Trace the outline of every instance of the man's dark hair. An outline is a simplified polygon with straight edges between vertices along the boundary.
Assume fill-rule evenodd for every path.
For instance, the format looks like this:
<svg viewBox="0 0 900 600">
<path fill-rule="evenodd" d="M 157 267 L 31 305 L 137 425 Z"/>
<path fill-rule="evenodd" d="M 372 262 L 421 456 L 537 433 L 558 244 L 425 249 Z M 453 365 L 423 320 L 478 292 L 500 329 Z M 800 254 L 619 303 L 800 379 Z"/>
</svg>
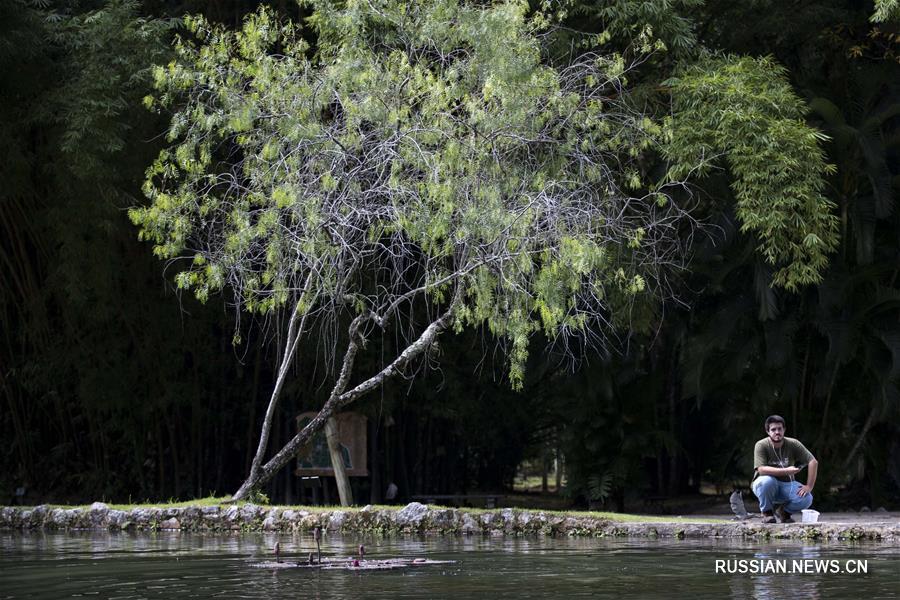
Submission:
<svg viewBox="0 0 900 600">
<path fill-rule="evenodd" d="M 785 419 L 778 415 L 771 415 L 765 420 L 764 429 L 767 434 L 769 431 L 769 427 L 771 423 L 781 423 L 783 427 L 787 428 L 786 427 Z"/>
</svg>

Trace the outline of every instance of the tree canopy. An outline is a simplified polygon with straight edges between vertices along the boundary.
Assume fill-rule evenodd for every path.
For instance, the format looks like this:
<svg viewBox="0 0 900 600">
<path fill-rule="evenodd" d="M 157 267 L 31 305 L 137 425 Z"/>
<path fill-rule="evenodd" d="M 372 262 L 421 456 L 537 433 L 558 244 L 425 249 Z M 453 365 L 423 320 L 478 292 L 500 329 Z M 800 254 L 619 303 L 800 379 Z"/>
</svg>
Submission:
<svg viewBox="0 0 900 600">
<path fill-rule="evenodd" d="M 559 70 L 546 65 L 523 4 L 507 3 L 484 9 L 454 2 L 380 3 L 377 8 L 353 2 L 340 12 L 323 4 L 312 18 L 319 41 L 315 58 L 290 24 L 282 25 L 266 9 L 248 19 L 240 32 L 230 32 L 194 18 L 187 23 L 201 43 L 179 42 L 176 61 L 155 73 L 159 93 L 147 102 L 176 108 L 168 138 L 174 142 L 152 166 L 145 189 L 152 202 L 130 214 L 163 259 L 187 258 L 175 280 L 201 297 L 230 285 L 237 307 L 265 313 L 289 304 L 302 313 L 369 313 L 376 324 L 421 293 L 451 306 L 456 325 L 483 325 L 512 344 L 511 381 L 518 386 L 530 334 L 540 329 L 551 336 L 595 330 L 600 321 L 618 319 L 633 297 L 660 283 L 660 268 L 682 261 L 677 231 L 683 213 L 669 200 L 665 185 L 647 185 L 637 158 L 657 143 L 663 127 L 629 105 L 621 80 L 626 70 L 624 59 L 585 52 Z"/>
</svg>

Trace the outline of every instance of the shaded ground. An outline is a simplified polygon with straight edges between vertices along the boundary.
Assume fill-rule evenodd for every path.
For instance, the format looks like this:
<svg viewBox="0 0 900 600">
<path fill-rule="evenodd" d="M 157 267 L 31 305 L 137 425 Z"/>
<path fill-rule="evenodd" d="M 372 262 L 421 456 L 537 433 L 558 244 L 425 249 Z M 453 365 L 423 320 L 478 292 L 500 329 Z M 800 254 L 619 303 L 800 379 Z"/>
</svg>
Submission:
<svg viewBox="0 0 900 600">
<path fill-rule="evenodd" d="M 851 512 L 821 512 L 818 518 L 819 523 L 855 525 L 892 525 L 900 523 L 900 512 L 879 511 L 875 512 Z M 731 521 L 736 520 L 727 505 L 718 508 L 684 515 L 680 515 L 676 517 L 681 520 L 702 519 L 720 519 L 724 521 Z M 755 516 L 748 521 L 760 523 L 757 512 Z M 669 515 L 660 515 L 664 517 Z"/>
<path fill-rule="evenodd" d="M 850 525 L 895 525 L 900 524 L 900 512 L 866 512 L 862 513 L 848 512 L 838 512 L 834 513 L 820 513 L 818 523 Z M 712 521 L 733 522 L 739 521 L 730 511 L 717 511 L 719 512 L 697 513 L 681 515 L 633 515 L 635 522 L 641 522 L 641 516 L 649 517 L 646 522 L 656 522 L 660 519 L 673 522 L 708 522 Z M 756 515 L 746 521 L 750 523 L 761 524 L 759 516 Z"/>
<path fill-rule="evenodd" d="M 633 519 L 640 520 L 641 516 L 660 518 L 670 518 L 685 521 L 700 519 L 704 520 L 711 519 L 726 521 L 736 520 L 731 510 L 727 497 L 708 494 L 693 495 L 661 498 L 651 497 L 644 499 L 630 499 L 626 504 L 626 513 Z M 883 508 L 839 511 L 822 511 L 813 504 L 812 508 L 820 511 L 819 522 L 854 524 L 893 524 L 900 521 L 900 511 L 887 511 Z M 500 506 L 531 510 L 546 510 L 578 512 L 570 500 L 552 493 L 547 494 L 522 492 L 501 496 Z M 758 504 L 750 493 L 745 492 L 743 498 L 747 511 L 754 515 L 758 515 Z M 759 522 L 759 518 L 753 518 L 749 522 Z"/>
<path fill-rule="evenodd" d="M 819 523 L 875 524 L 894 524 L 900 522 L 900 511 L 888 511 L 878 510 L 858 512 L 854 511 L 834 512 L 819 512 Z M 722 503 L 684 515 L 687 519 L 692 516 L 715 519 L 730 520 L 735 517 L 727 503 Z M 750 513 L 758 516 L 759 512 L 754 512 L 756 507 L 747 502 L 746 507 Z M 759 521 L 758 517 L 750 520 Z"/>
<path fill-rule="evenodd" d="M 668 501 L 659 508 L 663 510 L 653 510 L 646 512 L 655 516 L 678 516 L 685 519 L 690 519 L 694 517 L 706 519 L 736 520 L 727 499 L 715 496 L 678 498 Z M 880 508 L 873 511 L 866 509 L 859 511 L 820 511 L 819 522 L 850 524 L 895 524 L 900 522 L 900 511 L 890 511 Z M 756 500 L 745 493 L 743 497 L 746 509 L 753 517 L 750 522 L 759 522 L 758 504 Z M 811 508 L 819 510 L 814 504 Z"/>
</svg>

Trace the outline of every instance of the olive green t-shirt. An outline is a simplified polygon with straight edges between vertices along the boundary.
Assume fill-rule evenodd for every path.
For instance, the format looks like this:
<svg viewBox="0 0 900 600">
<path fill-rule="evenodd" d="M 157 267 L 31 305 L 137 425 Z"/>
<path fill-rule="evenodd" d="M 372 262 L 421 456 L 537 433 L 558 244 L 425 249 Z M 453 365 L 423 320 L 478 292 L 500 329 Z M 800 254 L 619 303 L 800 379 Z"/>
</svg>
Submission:
<svg viewBox="0 0 900 600">
<path fill-rule="evenodd" d="M 758 468 L 762 466 L 781 468 L 791 466 L 805 466 L 815 458 L 804 445 L 796 439 L 784 436 L 781 448 L 775 449 L 772 443 L 768 437 L 758 441 L 755 445 L 754 452 L 754 479 L 759 476 Z M 787 482 L 792 479 L 787 476 L 775 477 L 780 481 Z"/>
</svg>

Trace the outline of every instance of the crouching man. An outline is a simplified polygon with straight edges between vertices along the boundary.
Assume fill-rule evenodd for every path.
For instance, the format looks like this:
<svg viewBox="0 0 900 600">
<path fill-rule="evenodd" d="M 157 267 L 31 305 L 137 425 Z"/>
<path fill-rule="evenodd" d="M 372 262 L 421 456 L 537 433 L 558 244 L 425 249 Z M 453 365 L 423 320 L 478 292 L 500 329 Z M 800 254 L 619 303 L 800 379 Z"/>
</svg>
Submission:
<svg viewBox="0 0 900 600">
<path fill-rule="evenodd" d="M 781 416 L 773 415 L 767 418 L 765 422 L 766 437 L 756 443 L 754 450 L 754 477 L 750 487 L 758 499 L 764 523 L 776 523 L 776 513 L 783 524 L 793 522 L 791 515 L 809 507 L 812 502 L 812 492 L 817 476 L 818 462 L 805 446 L 796 439 L 785 436 L 785 421 Z M 809 468 L 806 485 L 794 480 L 795 475 L 805 467 Z"/>
</svg>

